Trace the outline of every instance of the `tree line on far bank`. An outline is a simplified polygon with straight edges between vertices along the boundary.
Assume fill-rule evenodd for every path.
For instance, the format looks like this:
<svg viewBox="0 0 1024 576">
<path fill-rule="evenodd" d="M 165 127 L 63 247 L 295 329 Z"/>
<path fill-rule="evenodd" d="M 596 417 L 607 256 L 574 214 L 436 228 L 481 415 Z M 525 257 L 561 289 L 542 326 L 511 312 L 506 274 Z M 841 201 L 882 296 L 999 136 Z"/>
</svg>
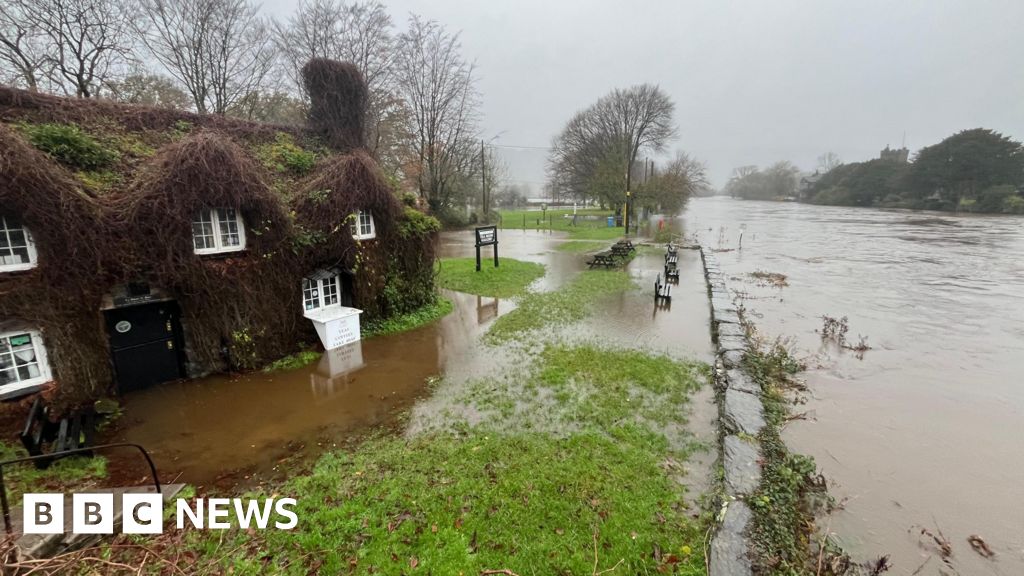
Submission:
<svg viewBox="0 0 1024 576">
<path fill-rule="evenodd" d="M 959 132 L 936 144 L 921 149 L 910 163 L 898 154 L 887 154 L 873 160 L 843 164 L 832 154 L 820 157 L 818 173 L 800 178 L 798 169 L 789 162 L 779 162 L 764 171 L 750 166 L 736 169 L 723 192 L 735 197 L 766 200 L 797 199 L 805 202 L 831 205 L 884 207 L 992 213 L 1024 214 L 1024 145 L 991 129 L 977 128 Z"/>
</svg>

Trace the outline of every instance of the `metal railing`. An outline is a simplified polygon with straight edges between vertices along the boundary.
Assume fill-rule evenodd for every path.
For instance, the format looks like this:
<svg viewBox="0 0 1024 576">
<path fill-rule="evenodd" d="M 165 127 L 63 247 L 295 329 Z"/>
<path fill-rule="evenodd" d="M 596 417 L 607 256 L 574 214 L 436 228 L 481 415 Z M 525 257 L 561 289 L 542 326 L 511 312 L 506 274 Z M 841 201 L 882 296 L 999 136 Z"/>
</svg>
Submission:
<svg viewBox="0 0 1024 576">
<path fill-rule="evenodd" d="M 71 455 L 86 453 L 113 448 L 131 447 L 139 450 L 148 463 L 157 494 L 162 494 L 162 489 L 154 462 L 146 450 L 141 445 L 132 443 L 112 443 L 107 444 L 43 454 L 12 459 L 0 462 L 0 506 L 2 510 L 5 530 L 8 535 L 12 535 L 13 529 L 11 524 L 10 511 L 3 471 L 3 466 L 48 459 L 52 460 Z"/>
</svg>

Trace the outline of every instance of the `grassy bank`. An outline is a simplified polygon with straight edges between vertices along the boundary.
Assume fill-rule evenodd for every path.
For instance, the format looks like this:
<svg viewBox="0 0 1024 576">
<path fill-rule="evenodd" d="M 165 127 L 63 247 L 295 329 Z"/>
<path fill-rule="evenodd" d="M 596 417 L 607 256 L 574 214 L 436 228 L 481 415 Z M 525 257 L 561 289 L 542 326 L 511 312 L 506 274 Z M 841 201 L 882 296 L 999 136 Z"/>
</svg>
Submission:
<svg viewBox="0 0 1024 576">
<path fill-rule="evenodd" d="M 614 211 L 595 209 L 581 209 L 577 210 L 578 217 L 574 226 L 572 217 L 573 211 L 569 209 L 550 209 L 545 212 L 537 210 L 507 210 L 499 211 L 500 222 L 499 226 L 504 229 L 551 230 L 565 232 L 575 239 L 584 239 L 607 240 L 618 239 L 624 235 L 624 227 L 607 227 L 607 216 L 614 216 Z M 590 216 L 595 219 L 583 219 Z"/>
<path fill-rule="evenodd" d="M 781 430 L 790 417 L 791 394 L 804 389 L 793 377 L 804 368 L 781 343 L 777 342 L 771 346 L 750 351 L 745 358 L 746 371 L 762 386 L 767 426 L 762 431 L 759 438 L 763 451 L 762 480 L 759 489 L 749 500 L 755 516 L 752 539 L 762 562 L 761 573 L 779 576 L 802 574 L 832 575 L 836 573 L 833 567 L 849 565 L 849 561 L 832 541 L 817 534 L 816 521 L 818 514 L 832 505 L 824 478 L 819 474 L 813 457 L 790 452 L 781 438 Z"/>
<path fill-rule="evenodd" d="M 544 265 L 501 257 L 498 268 L 493 266 L 493 261 L 484 257 L 482 261 L 481 270 L 477 272 L 475 258 L 447 258 L 439 261 L 437 268 L 437 283 L 439 287 L 466 293 L 491 297 L 508 298 L 525 293 L 530 284 L 544 275 Z"/>
</svg>

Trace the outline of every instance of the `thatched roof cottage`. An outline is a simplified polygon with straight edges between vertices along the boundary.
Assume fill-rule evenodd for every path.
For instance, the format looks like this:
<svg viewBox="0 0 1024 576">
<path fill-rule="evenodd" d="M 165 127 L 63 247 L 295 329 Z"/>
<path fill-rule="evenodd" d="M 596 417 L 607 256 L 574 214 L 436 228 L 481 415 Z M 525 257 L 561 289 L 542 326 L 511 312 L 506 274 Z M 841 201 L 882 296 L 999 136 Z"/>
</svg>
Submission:
<svg viewBox="0 0 1024 576">
<path fill-rule="evenodd" d="M 69 408 L 108 393 L 219 371 L 253 369 L 317 340 L 305 313 L 334 306 L 357 306 L 368 320 L 405 312 L 432 301 L 435 221 L 401 202 L 363 146 L 366 87 L 357 71 L 348 64 L 317 60 L 303 69 L 313 105 L 307 127 L 272 126 L 232 119 L 96 101 L 68 99 L 0 87 L 0 399 L 42 391 L 55 403 Z"/>
</svg>

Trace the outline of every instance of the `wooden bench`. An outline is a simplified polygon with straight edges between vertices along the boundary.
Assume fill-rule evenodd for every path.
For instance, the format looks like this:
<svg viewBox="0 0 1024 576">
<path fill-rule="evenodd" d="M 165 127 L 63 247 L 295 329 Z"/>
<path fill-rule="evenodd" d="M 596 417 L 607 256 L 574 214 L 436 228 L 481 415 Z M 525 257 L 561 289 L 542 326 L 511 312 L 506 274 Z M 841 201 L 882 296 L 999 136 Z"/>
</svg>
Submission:
<svg viewBox="0 0 1024 576">
<path fill-rule="evenodd" d="M 45 469 L 55 460 L 63 457 L 59 453 L 69 450 L 91 447 L 95 445 L 96 415 L 92 410 L 79 411 L 57 422 L 50 422 L 49 411 L 42 403 L 40 399 L 36 398 L 31 408 L 24 427 L 19 438 L 30 456 L 37 456 L 46 453 L 45 444 L 49 444 L 49 452 L 55 454 L 54 458 L 34 460 L 36 468 Z"/>
<path fill-rule="evenodd" d="M 609 268 L 613 267 L 617 265 L 615 254 L 611 250 L 607 250 L 594 254 L 591 260 L 587 262 L 590 268 L 594 268 L 596 266 L 603 266 Z"/>
<path fill-rule="evenodd" d="M 655 285 L 655 303 L 657 304 L 660 302 L 667 303 L 671 301 L 671 286 L 662 282 L 661 273 L 657 277 Z"/>
<path fill-rule="evenodd" d="M 678 282 L 679 278 L 678 259 L 677 255 L 666 255 L 666 260 L 664 268 L 665 277 L 667 282 Z"/>
</svg>

